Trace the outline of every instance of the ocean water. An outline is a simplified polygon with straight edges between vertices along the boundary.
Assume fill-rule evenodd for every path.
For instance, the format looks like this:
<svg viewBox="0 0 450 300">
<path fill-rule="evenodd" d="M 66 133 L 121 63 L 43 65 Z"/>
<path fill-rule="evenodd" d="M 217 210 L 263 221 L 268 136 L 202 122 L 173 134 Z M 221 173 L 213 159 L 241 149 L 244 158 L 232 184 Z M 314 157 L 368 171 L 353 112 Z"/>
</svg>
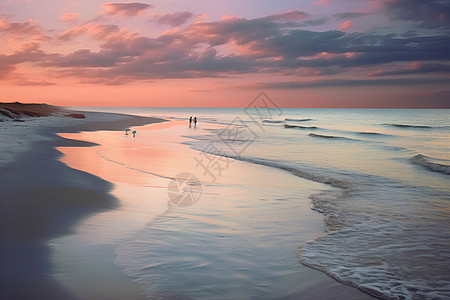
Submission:
<svg viewBox="0 0 450 300">
<path fill-rule="evenodd" d="M 167 136 L 173 137 L 172 147 L 189 147 L 190 154 L 180 158 L 181 168 L 169 168 L 155 175 L 170 179 L 178 169 L 195 176 L 202 188 L 187 206 L 175 201 L 166 212 L 150 221 L 116 249 L 116 264 L 143 289 L 149 298 L 214 299 L 271 299 L 294 294 L 305 287 L 302 264 L 323 272 L 334 279 L 377 297 L 392 299 L 450 299 L 450 110 L 367 109 L 267 109 L 261 106 L 253 109 L 228 108 L 90 108 L 96 110 L 162 117 L 185 125 L 167 131 Z M 126 155 L 116 157 L 112 153 L 103 157 L 142 172 L 151 173 L 152 166 L 140 165 Z M 132 153 L 134 157 L 149 147 L 151 137 L 143 134 Z M 187 127 L 188 116 L 198 116 L 198 126 Z"/>
</svg>

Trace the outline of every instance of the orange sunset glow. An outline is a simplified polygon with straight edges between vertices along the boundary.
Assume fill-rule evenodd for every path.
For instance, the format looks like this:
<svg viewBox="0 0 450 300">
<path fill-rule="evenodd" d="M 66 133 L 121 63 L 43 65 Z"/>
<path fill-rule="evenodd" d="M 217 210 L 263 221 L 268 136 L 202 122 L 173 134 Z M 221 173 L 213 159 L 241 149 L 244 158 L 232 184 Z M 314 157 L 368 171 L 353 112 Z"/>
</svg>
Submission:
<svg viewBox="0 0 450 300">
<path fill-rule="evenodd" d="M 11 0 L 0 3 L 0 101 L 43 102 L 61 106 L 243 107 L 261 91 L 266 91 L 283 107 L 381 107 L 404 108 L 450 108 L 450 37 L 450 7 L 445 1 L 364 0 L 348 1 L 297 1 L 287 0 L 262 2 L 253 0 L 214 3 L 205 0 L 187 1 L 161 1 L 124 2 L 68 0 L 55 3 L 47 0 Z"/>
</svg>

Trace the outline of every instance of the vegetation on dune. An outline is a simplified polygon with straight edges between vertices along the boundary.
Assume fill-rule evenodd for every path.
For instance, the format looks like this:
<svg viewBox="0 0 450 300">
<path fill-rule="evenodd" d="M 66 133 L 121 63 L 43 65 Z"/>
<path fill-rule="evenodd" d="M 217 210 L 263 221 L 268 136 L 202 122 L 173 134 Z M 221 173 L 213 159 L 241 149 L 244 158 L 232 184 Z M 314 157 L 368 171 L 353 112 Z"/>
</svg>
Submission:
<svg viewBox="0 0 450 300">
<path fill-rule="evenodd" d="M 31 117 L 46 117 L 61 111 L 66 112 L 64 116 L 81 119 L 85 119 L 85 115 L 80 113 L 75 113 L 68 111 L 64 111 L 62 108 L 42 103 L 36 103 L 28 104 L 17 102 L 12 103 L 8 103 L 0 102 L 0 116 L 5 116 L 15 121 L 21 121 L 22 117 L 26 116 Z"/>
<path fill-rule="evenodd" d="M 35 117 L 41 117 L 48 116 L 61 110 L 58 107 L 46 104 L 40 104 L 36 103 L 30 104 L 26 104 L 18 102 L 13 103 L 0 103 L 0 114 L 12 119 L 18 119 L 24 116 Z"/>
</svg>

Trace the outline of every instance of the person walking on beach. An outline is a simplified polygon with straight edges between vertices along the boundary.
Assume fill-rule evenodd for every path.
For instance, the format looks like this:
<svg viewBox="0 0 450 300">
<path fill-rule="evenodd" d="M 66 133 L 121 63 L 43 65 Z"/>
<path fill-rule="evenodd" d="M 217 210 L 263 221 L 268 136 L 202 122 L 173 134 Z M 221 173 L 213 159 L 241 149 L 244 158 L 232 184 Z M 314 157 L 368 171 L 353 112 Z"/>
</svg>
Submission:
<svg viewBox="0 0 450 300">
<path fill-rule="evenodd" d="M 197 123 L 197 117 L 194 117 L 193 123 L 194 121 L 194 127 L 196 127 Z"/>
<path fill-rule="evenodd" d="M 133 130 L 132 132 L 133 136 L 134 138 L 136 134 L 136 130 Z"/>
<path fill-rule="evenodd" d="M 189 119 L 189 127 L 191 127 L 191 124 L 193 120 L 192 115 Z"/>
</svg>

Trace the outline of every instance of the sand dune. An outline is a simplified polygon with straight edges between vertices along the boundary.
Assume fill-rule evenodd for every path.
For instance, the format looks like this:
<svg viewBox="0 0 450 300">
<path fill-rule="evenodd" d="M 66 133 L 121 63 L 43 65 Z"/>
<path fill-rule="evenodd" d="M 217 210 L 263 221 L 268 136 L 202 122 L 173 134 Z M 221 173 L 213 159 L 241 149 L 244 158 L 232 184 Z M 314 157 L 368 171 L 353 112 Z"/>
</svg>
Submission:
<svg viewBox="0 0 450 300">
<path fill-rule="evenodd" d="M 60 107 L 44 104 L 25 104 L 18 102 L 13 103 L 0 103 L 0 115 L 10 119 L 17 119 L 21 118 L 25 116 L 32 117 L 36 117 L 49 116 L 62 110 Z"/>
</svg>

